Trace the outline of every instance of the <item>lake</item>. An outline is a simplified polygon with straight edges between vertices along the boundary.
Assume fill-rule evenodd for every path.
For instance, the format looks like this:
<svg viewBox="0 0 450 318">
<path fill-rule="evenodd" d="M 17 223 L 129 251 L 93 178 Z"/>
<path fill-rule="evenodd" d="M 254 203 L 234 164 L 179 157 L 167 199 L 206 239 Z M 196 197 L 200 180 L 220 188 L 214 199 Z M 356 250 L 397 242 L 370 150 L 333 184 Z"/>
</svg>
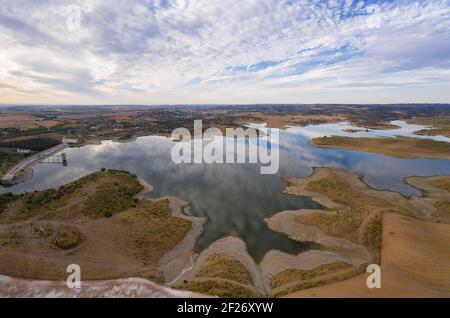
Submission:
<svg viewBox="0 0 450 318">
<path fill-rule="evenodd" d="M 176 196 L 190 202 L 190 214 L 197 216 L 206 216 L 208 220 L 203 234 L 197 242 L 197 249 L 200 251 L 219 238 L 231 235 L 241 237 L 247 244 L 249 253 L 259 261 L 268 250 L 275 249 L 290 253 L 297 253 L 312 248 L 311 244 L 299 243 L 272 231 L 264 224 L 263 219 L 279 211 L 321 207 L 309 198 L 286 195 L 281 193 L 284 185 L 281 176 L 305 177 L 312 173 L 312 167 L 341 167 L 360 174 L 369 185 L 377 189 L 398 191 L 405 195 L 421 195 L 418 190 L 404 183 L 403 179 L 408 176 L 425 176 L 450 174 L 450 160 L 430 159 L 399 159 L 376 154 L 352 151 L 315 148 L 307 143 L 311 138 L 327 135 L 342 135 L 371 137 L 400 135 L 411 136 L 413 131 L 424 128 L 422 126 L 410 125 L 399 121 L 394 123 L 401 126 L 400 130 L 366 131 L 353 134 L 342 131 L 348 128 L 356 128 L 346 123 L 331 124 L 301 127 L 292 127 L 280 132 L 280 168 L 278 173 L 273 175 L 261 175 L 259 164 L 184 164 L 178 165 L 172 162 L 170 154 L 174 143 L 168 138 L 157 136 L 141 137 L 132 142 L 122 143 L 103 141 L 101 145 L 89 145 L 78 148 L 71 148 L 63 150 L 67 155 L 68 166 L 44 163 L 34 166 L 33 178 L 15 186 L 7 188 L 0 188 L 0 192 L 9 192 L 19 193 L 59 186 L 105 167 L 106 168 L 126 170 L 141 176 L 155 186 L 155 190 L 149 197 L 154 198 L 166 195 Z M 450 139 L 437 135 L 434 139 L 448 141 Z"/>
</svg>

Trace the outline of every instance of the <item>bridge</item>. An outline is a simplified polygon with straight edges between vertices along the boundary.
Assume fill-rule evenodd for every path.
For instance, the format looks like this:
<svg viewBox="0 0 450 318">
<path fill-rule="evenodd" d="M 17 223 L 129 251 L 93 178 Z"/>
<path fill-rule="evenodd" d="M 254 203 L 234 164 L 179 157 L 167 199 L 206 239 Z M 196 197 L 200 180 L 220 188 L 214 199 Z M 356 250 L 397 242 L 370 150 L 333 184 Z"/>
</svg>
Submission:
<svg viewBox="0 0 450 318">
<path fill-rule="evenodd" d="M 16 184 L 20 182 L 24 179 L 21 175 L 26 175 L 30 176 L 32 173 L 32 167 L 36 164 L 42 162 L 46 162 L 48 158 L 55 157 L 59 157 L 62 159 L 52 159 L 47 163 L 59 163 L 63 165 L 63 166 L 67 166 L 66 154 L 56 155 L 59 152 L 65 149 L 68 145 L 63 143 L 54 147 L 31 156 L 26 158 L 18 163 L 17 165 L 12 168 L 2 177 L 1 181 L 3 184 L 7 184 L 11 185 Z"/>
<path fill-rule="evenodd" d="M 67 163 L 66 153 L 63 153 L 59 155 L 53 155 L 49 157 L 46 157 L 39 161 L 39 163 L 57 164 L 61 164 L 61 165 L 65 166 L 69 165 Z"/>
</svg>

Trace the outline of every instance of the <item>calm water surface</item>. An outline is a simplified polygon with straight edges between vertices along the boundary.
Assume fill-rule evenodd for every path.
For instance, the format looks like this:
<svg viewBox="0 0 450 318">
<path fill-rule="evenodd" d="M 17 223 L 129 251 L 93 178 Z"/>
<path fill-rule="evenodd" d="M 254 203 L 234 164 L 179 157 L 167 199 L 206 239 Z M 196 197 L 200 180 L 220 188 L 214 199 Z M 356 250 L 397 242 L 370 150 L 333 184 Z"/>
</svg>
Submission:
<svg viewBox="0 0 450 318">
<path fill-rule="evenodd" d="M 230 235 L 238 236 L 246 242 L 251 255 L 259 260 L 268 250 L 275 249 L 291 253 L 298 253 L 312 246 L 293 241 L 268 229 L 262 220 L 279 211 L 306 208 L 320 208 L 317 204 L 308 198 L 281 194 L 284 184 L 280 176 L 306 177 L 312 173 L 312 167 L 341 167 L 361 174 L 369 185 L 375 188 L 397 191 L 407 195 L 421 195 L 418 190 L 405 184 L 402 180 L 408 176 L 424 176 L 450 174 L 450 161 L 433 159 L 398 159 L 375 154 L 341 150 L 315 148 L 307 144 L 311 137 L 330 135 L 371 136 L 369 137 L 399 135 L 410 136 L 412 132 L 423 127 L 408 125 L 403 122 L 394 122 L 402 126 L 401 130 L 360 132 L 356 134 L 343 133 L 343 129 L 353 127 L 345 123 L 302 127 L 293 127 L 280 132 L 280 166 L 279 173 L 274 175 L 260 175 L 260 166 L 252 164 L 187 164 L 177 165 L 172 162 L 170 154 L 173 144 L 170 139 L 154 136 L 142 137 L 130 143 L 117 143 L 105 140 L 101 145 L 90 145 L 79 148 L 66 149 L 68 167 L 52 164 L 40 164 L 34 167 L 34 178 L 10 188 L 0 188 L 0 193 L 9 191 L 18 193 L 60 186 L 104 167 L 109 168 L 126 170 L 142 176 L 155 186 L 155 190 L 151 197 L 174 195 L 191 203 L 190 214 L 209 217 L 204 233 L 198 241 L 196 249 L 201 250 L 219 238 Z M 435 137 L 439 140 L 450 141 L 444 137 Z"/>
</svg>

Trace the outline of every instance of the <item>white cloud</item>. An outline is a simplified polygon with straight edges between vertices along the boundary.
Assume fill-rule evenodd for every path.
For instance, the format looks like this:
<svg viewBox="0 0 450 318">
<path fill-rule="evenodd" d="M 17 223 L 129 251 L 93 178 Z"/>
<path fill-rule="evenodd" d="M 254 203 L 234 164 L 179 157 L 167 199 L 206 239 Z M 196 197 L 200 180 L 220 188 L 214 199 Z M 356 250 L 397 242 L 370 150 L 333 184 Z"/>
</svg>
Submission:
<svg viewBox="0 0 450 318">
<path fill-rule="evenodd" d="M 450 8 L 448 0 L 420 1 L 352 1 L 204 0 L 113 1 L 48 1 L 0 0 L 0 62 L 0 102 L 109 103 L 205 103 L 314 102 L 450 102 Z M 66 28 L 67 7 L 78 2 L 82 10 L 81 29 L 72 32 Z"/>
</svg>

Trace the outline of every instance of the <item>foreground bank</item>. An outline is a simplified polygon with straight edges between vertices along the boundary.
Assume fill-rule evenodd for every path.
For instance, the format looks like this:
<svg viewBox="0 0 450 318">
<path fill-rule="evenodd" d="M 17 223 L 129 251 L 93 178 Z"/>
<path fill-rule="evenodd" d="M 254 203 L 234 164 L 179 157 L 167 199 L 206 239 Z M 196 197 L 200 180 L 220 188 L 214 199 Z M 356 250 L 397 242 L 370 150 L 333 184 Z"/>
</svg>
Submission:
<svg viewBox="0 0 450 318">
<path fill-rule="evenodd" d="M 190 216 L 187 203 L 177 198 L 167 197 L 151 200 L 144 199 L 154 188 L 143 179 L 127 172 L 103 169 L 59 188 L 20 195 L 3 194 L 0 198 L 0 274 L 22 279 L 1 277 L 0 282 L 4 296 L 41 296 L 45 294 L 64 297 L 74 292 L 63 290 L 67 275 L 66 268 L 69 264 L 80 264 L 85 289 L 73 296 L 84 297 L 116 296 L 121 297 L 195 297 L 199 295 L 216 295 L 222 297 L 303 296 L 325 295 L 338 296 L 435 296 L 450 297 L 450 282 L 448 245 L 450 229 L 450 177 L 410 177 L 405 181 L 425 192 L 425 197 L 405 197 L 397 193 L 372 189 L 357 175 L 341 169 L 316 168 L 311 176 L 303 179 L 286 178 L 286 193 L 310 197 L 324 207 L 320 210 L 282 211 L 265 220 L 271 229 L 300 242 L 314 242 L 316 249 L 294 255 L 275 250 L 269 251 L 258 264 L 249 254 L 245 242 L 237 237 L 225 237 L 216 241 L 203 251 L 195 251 L 195 242 L 202 232 L 205 219 Z M 381 263 L 385 279 L 384 292 L 374 294 L 367 290 L 365 282 L 367 264 Z M 197 293 L 178 293 L 163 286 Z M 417 282 L 412 285 L 408 283 L 408 277 Z M 416 293 L 407 292 L 414 286 Z"/>
</svg>

